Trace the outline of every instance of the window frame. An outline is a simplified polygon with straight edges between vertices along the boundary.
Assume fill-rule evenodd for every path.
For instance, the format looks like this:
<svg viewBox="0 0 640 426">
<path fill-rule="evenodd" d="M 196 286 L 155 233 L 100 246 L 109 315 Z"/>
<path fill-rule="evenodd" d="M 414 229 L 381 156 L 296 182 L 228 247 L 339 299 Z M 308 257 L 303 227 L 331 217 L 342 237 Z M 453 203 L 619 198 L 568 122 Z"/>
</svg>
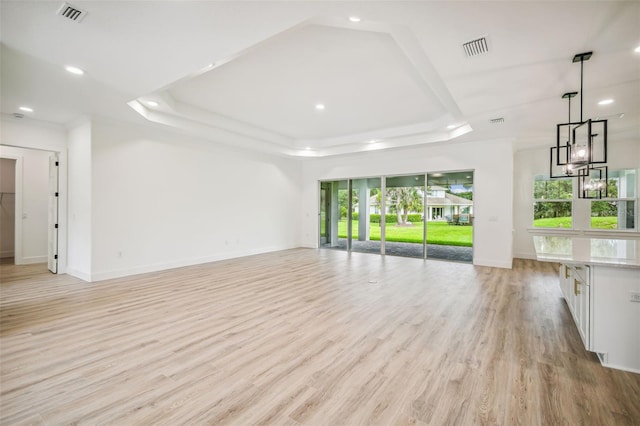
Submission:
<svg viewBox="0 0 640 426">
<path fill-rule="evenodd" d="M 614 232 L 629 232 L 638 231 L 638 169 L 630 168 L 619 168 L 611 171 L 610 174 L 618 172 L 630 171 L 634 171 L 634 193 L 632 197 L 608 197 L 600 199 L 590 199 L 589 208 L 589 213 L 588 230 L 591 231 L 601 232 L 605 231 Z M 592 214 L 593 202 L 600 202 L 598 201 L 609 202 L 634 202 L 634 213 L 633 218 L 634 228 L 622 228 L 624 229 L 617 228 L 613 229 L 603 228 L 597 228 L 592 226 Z"/>
<path fill-rule="evenodd" d="M 575 223 L 576 185 L 573 178 L 569 177 L 565 178 L 551 178 L 547 175 L 538 175 L 534 176 L 532 188 L 533 204 L 532 227 L 537 230 L 572 230 L 576 229 Z M 535 209 L 537 203 L 544 203 L 551 203 L 566 202 L 571 203 L 571 211 L 570 215 L 571 221 L 571 227 L 558 227 L 536 226 Z M 551 199 L 541 198 L 535 198 L 535 188 L 536 182 L 557 182 L 560 181 L 571 181 L 571 198 L 555 198 Z"/>
</svg>

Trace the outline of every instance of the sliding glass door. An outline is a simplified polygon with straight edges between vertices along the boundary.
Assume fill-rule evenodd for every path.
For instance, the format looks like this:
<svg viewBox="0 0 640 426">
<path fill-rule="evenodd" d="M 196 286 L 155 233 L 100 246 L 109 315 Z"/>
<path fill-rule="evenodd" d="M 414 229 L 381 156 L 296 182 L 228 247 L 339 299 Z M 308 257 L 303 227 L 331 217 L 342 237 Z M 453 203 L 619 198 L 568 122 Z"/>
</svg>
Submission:
<svg viewBox="0 0 640 426">
<path fill-rule="evenodd" d="M 350 183 L 346 180 L 339 180 L 335 181 L 320 182 L 319 234 L 320 236 L 320 247 L 327 248 L 332 248 L 347 249 L 347 223 L 349 191 L 348 187 Z"/>
<path fill-rule="evenodd" d="M 473 236 L 473 172 L 469 171 L 455 172 L 429 173 L 427 177 L 426 217 L 427 235 L 427 258 L 465 262 L 472 262 L 473 258 L 472 246 Z"/>
<path fill-rule="evenodd" d="M 386 207 L 385 224 L 385 254 L 409 257 L 424 258 L 425 254 L 425 233 L 423 212 L 424 208 L 424 190 L 425 174 L 418 175 L 398 176 L 386 177 L 385 203 Z"/>
<path fill-rule="evenodd" d="M 370 253 L 381 253 L 380 225 L 381 177 L 371 178 L 355 179 L 351 180 L 351 233 L 350 246 L 352 251 Z"/>
<path fill-rule="evenodd" d="M 463 171 L 363 178 L 320 182 L 320 196 L 319 223 L 320 247 L 332 248 L 358 252 L 384 254 L 427 259 L 426 258 L 468 262 L 472 262 L 473 220 L 473 171 Z"/>
</svg>

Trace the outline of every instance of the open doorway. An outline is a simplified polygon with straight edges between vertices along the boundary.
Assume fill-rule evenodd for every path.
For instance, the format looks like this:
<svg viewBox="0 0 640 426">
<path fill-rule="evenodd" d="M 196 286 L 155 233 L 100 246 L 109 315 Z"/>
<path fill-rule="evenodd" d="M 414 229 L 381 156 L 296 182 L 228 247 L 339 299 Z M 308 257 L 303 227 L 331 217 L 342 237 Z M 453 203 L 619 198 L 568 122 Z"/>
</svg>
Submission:
<svg viewBox="0 0 640 426">
<path fill-rule="evenodd" d="M 15 233 L 16 191 L 15 185 L 16 169 L 16 160 L 8 158 L 0 158 L 0 258 L 3 263 L 14 263 L 15 249 Z"/>
<path fill-rule="evenodd" d="M 58 248 L 59 168 L 58 153 L 35 149 L 12 147 L 2 145 L 0 155 L 0 173 L 2 177 L 2 210 L 3 220 L 1 232 L 3 258 L 11 260 L 17 265 L 42 263 L 47 264 L 50 272 L 58 273 Z M 13 218 L 13 227 L 9 224 Z"/>
</svg>

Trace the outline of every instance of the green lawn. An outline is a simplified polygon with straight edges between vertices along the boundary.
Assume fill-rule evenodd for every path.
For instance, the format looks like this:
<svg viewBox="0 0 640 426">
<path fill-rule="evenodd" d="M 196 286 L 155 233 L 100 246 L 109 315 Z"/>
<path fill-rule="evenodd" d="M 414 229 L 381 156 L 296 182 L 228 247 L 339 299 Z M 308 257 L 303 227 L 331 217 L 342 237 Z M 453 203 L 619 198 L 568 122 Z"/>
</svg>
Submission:
<svg viewBox="0 0 640 426">
<path fill-rule="evenodd" d="M 534 220 L 534 227 L 553 228 L 565 228 L 572 229 L 572 217 L 559 217 L 557 218 L 548 218 L 538 219 Z"/>
<path fill-rule="evenodd" d="M 555 228 L 572 228 L 572 217 L 560 217 L 558 218 L 547 218 L 534 220 L 534 227 Z M 618 223 L 617 217 L 591 217 L 591 228 L 596 229 L 617 229 Z"/>
<path fill-rule="evenodd" d="M 427 243 L 432 244 L 472 247 L 472 226 L 461 226 L 449 225 L 445 222 L 427 222 Z M 386 241 L 395 242 L 399 242 L 422 243 L 423 233 L 423 226 L 421 222 L 409 227 L 398 226 L 394 224 L 390 224 L 386 226 Z M 370 239 L 376 241 L 380 240 L 380 225 L 373 222 L 370 226 Z M 347 220 L 340 220 L 338 227 L 338 233 L 340 238 L 347 238 Z M 352 229 L 354 238 L 358 237 L 358 221 L 353 221 Z"/>
<path fill-rule="evenodd" d="M 618 217 L 591 217 L 591 227 L 599 229 L 618 229 Z"/>
</svg>

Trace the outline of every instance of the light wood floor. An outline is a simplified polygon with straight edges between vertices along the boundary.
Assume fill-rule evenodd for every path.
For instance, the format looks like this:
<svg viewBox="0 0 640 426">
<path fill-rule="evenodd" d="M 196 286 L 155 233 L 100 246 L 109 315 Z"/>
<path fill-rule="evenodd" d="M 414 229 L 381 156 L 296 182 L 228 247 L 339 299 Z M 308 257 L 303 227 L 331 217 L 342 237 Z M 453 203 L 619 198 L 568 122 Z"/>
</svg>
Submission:
<svg viewBox="0 0 640 426">
<path fill-rule="evenodd" d="M 518 260 L 512 270 L 325 250 L 299 249 L 89 284 L 64 275 L 50 275 L 42 265 L 23 266 L 1 265 L 0 375 L 0 424 L 28 424 L 239 424 L 326 425 L 387 424 L 547 424 L 640 425 L 640 376 L 601 367 L 594 355 L 584 350 L 557 284 L 557 265 Z"/>
</svg>

